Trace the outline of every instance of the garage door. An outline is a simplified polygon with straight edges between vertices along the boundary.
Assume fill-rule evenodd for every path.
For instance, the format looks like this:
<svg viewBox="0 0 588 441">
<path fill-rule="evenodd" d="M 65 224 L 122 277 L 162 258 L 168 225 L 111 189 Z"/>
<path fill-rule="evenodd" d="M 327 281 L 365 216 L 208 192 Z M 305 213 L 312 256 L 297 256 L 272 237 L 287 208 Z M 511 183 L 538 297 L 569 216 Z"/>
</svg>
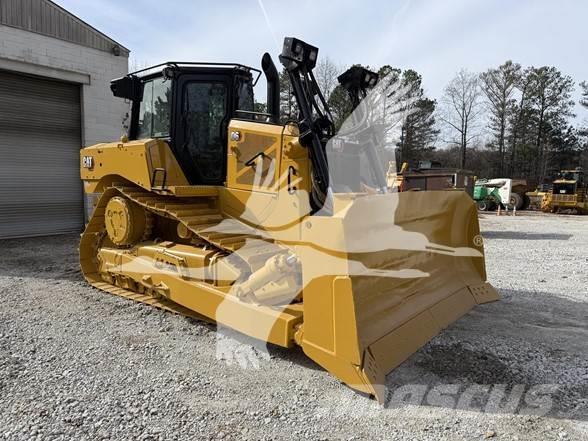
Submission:
<svg viewBox="0 0 588 441">
<path fill-rule="evenodd" d="M 81 144 L 81 123 L 80 86 L 0 71 L 0 238 L 56 234 L 81 230 L 83 223 L 82 192 L 79 174 L 79 152 Z"/>
</svg>

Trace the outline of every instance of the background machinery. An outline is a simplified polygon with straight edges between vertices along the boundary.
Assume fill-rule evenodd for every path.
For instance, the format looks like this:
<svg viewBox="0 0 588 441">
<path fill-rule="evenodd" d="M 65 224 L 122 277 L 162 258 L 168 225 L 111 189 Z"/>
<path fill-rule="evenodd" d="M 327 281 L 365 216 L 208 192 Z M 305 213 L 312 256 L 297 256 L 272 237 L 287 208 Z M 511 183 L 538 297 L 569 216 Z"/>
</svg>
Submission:
<svg viewBox="0 0 588 441">
<path fill-rule="evenodd" d="M 396 178 L 400 191 L 420 191 L 443 190 L 458 190 L 463 191 L 472 197 L 474 189 L 474 182 L 475 178 L 473 173 L 467 170 L 461 169 L 443 167 L 440 163 L 432 161 L 419 161 L 417 168 L 409 168 L 407 163 L 404 163 Z"/>
<path fill-rule="evenodd" d="M 563 170 L 559 173 L 557 178 L 554 180 L 550 190 L 544 193 L 541 205 L 541 209 L 546 212 L 551 212 L 555 213 L 562 210 L 573 210 L 580 214 L 588 213 L 588 186 L 585 180 L 584 172 L 580 166 L 572 170 Z"/>
<path fill-rule="evenodd" d="M 546 183 L 543 184 L 539 184 L 533 191 L 529 191 L 524 194 L 529 198 L 530 203 L 529 204 L 529 208 L 535 210 L 541 210 L 541 207 L 546 194 L 550 192 L 552 188 L 552 184 Z"/>
<path fill-rule="evenodd" d="M 473 197 L 480 211 L 493 211 L 500 205 L 504 204 L 510 200 L 511 190 L 511 179 L 493 179 L 487 180 L 485 179 L 476 181 L 474 188 Z"/>
<path fill-rule="evenodd" d="M 81 150 L 81 173 L 90 216 L 80 243 L 80 265 L 87 281 L 101 290 L 167 310 L 202 318 L 265 342 L 286 347 L 299 346 L 315 362 L 353 388 L 385 400 L 385 375 L 429 340 L 476 305 L 498 299 L 498 294 L 486 281 L 483 247 L 475 204 L 465 192 L 389 192 L 377 143 L 364 133 L 365 121 L 356 123 L 353 140 L 344 136 L 334 143 L 334 127 L 329 109 L 313 75 L 319 49 L 294 38 L 286 38 L 280 60 L 289 76 L 300 113 L 296 121 L 279 124 L 279 88 L 277 71 L 269 54 L 264 54 L 261 64 L 267 79 L 268 114 L 253 112 L 253 87 L 261 71 L 240 64 L 168 62 L 112 81 L 113 94 L 132 101 L 130 130 L 120 141 L 92 146 Z"/>
<path fill-rule="evenodd" d="M 473 197 L 481 211 L 491 211 L 496 209 L 500 205 L 504 208 L 523 210 L 529 207 L 530 199 L 526 193 L 527 189 L 526 180 L 505 178 L 495 178 L 493 179 L 480 179 L 476 181 L 474 186 Z"/>
</svg>

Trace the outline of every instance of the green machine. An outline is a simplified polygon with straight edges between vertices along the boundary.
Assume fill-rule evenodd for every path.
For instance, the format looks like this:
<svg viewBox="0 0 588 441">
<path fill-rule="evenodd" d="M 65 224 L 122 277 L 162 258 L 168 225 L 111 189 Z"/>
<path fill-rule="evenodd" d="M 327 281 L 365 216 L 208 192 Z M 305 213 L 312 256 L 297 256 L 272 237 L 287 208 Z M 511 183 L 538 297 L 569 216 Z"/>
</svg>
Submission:
<svg viewBox="0 0 588 441">
<path fill-rule="evenodd" d="M 509 179 L 498 178 L 487 180 L 485 179 L 477 180 L 474 186 L 473 197 L 480 211 L 493 211 L 500 205 L 505 206 L 510 203 L 511 197 L 512 181 Z"/>
<path fill-rule="evenodd" d="M 473 197 L 480 211 L 490 211 L 494 210 L 500 205 L 504 208 L 523 210 L 528 208 L 531 199 L 526 195 L 527 187 L 527 181 L 522 179 L 498 178 L 494 179 L 481 179 L 476 181 L 474 186 Z"/>
</svg>

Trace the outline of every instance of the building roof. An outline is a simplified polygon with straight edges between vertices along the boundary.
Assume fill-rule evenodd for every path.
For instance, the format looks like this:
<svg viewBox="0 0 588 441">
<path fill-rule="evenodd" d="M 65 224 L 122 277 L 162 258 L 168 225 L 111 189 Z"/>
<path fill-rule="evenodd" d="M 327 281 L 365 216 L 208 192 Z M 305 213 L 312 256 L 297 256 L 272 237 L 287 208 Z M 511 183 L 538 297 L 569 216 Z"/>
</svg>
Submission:
<svg viewBox="0 0 588 441">
<path fill-rule="evenodd" d="M 53 2 L 49 0 L 0 0 L 0 24 L 13 27 L 59 39 L 87 47 L 113 53 L 118 50 L 121 55 L 128 57 L 130 51 L 125 47 Z"/>
</svg>

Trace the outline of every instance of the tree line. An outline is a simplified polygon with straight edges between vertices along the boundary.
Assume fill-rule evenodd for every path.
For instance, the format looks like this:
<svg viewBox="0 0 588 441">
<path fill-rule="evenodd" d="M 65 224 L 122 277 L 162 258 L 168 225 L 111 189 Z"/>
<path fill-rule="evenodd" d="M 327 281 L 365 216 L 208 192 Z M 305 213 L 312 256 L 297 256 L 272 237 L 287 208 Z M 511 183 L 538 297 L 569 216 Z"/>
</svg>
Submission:
<svg viewBox="0 0 588 441">
<path fill-rule="evenodd" d="M 396 157 L 398 168 L 404 161 L 415 167 L 422 160 L 439 161 L 443 166 L 469 169 L 481 177 L 507 177 L 527 179 L 531 185 L 549 181 L 561 169 L 580 167 L 588 168 L 588 128 L 575 121 L 573 93 L 577 83 L 554 66 L 525 67 L 510 60 L 478 74 L 461 69 L 446 86 L 439 101 L 425 95 L 422 75 L 412 69 L 400 69 L 387 65 L 373 70 L 378 72 L 382 80 L 401 85 L 412 109 L 404 117 L 396 145 Z M 317 64 L 315 75 L 334 116 L 338 128 L 352 111 L 347 93 L 338 85 L 337 76 L 345 70 L 326 57 Z M 296 118 L 297 110 L 286 71 L 280 73 L 280 108 L 283 121 Z M 582 95 L 579 104 L 588 111 L 588 82 L 584 81 L 578 84 Z"/>
</svg>

